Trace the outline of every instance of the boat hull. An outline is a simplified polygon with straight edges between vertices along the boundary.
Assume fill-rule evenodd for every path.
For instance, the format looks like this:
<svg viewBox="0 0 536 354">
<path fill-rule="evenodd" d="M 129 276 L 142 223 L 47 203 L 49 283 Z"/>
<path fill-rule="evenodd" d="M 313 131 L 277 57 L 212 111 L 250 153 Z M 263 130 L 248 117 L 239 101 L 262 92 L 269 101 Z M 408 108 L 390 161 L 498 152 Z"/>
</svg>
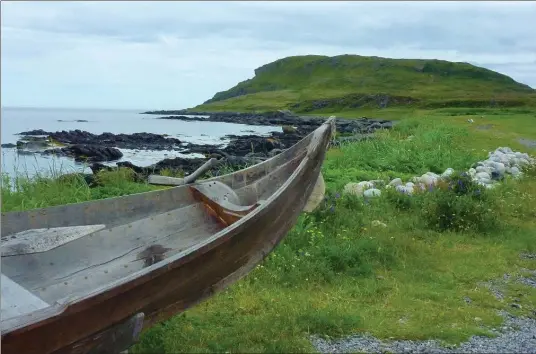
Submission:
<svg viewBox="0 0 536 354">
<path fill-rule="evenodd" d="M 200 245 L 195 251 L 169 259 L 164 266 L 155 266 L 141 275 L 124 281 L 116 286 L 64 307 L 59 313 L 43 320 L 8 333 L 2 337 L 2 351 L 7 354 L 16 353 L 87 353 L 100 347 L 98 353 L 121 350 L 111 345 L 105 350 L 100 344 L 111 337 L 104 334 L 106 327 L 128 322 L 134 314 L 142 314 L 144 329 L 182 312 L 230 285 L 248 273 L 271 252 L 295 224 L 314 188 L 320 172 L 331 133 L 330 125 L 326 125 L 324 130 L 314 137 L 303 159 L 297 160 L 294 172 L 270 199 L 257 210 Z M 138 335 L 134 330 L 132 337 Z"/>
</svg>

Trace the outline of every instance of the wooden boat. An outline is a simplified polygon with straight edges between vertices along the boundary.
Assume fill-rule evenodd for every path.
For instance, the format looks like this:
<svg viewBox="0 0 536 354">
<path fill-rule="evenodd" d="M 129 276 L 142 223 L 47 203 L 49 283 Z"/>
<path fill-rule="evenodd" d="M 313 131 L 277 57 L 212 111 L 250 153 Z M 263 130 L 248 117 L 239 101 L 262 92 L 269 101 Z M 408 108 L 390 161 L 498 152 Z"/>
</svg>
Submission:
<svg viewBox="0 0 536 354">
<path fill-rule="evenodd" d="M 2 213 L 1 316 L 2 354 L 58 353 L 118 353 L 132 345 L 141 330 L 181 312 L 234 282 L 249 272 L 272 250 L 291 228 L 306 205 L 317 181 L 328 145 L 335 128 L 334 117 L 330 117 L 325 123 L 292 147 L 263 163 L 229 174 L 193 183 L 191 178 L 182 186 L 121 197 L 20 212 Z"/>
</svg>

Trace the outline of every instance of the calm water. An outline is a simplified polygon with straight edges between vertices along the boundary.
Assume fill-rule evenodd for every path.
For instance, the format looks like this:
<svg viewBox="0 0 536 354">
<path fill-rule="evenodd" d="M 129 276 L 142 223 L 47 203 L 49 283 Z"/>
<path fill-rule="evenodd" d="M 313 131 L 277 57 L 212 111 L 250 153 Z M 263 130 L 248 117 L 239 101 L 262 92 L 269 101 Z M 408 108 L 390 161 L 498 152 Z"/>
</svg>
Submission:
<svg viewBox="0 0 536 354">
<path fill-rule="evenodd" d="M 15 134 L 25 131 L 39 129 L 50 131 L 73 130 L 78 129 L 96 134 L 107 132 L 131 134 L 143 132 L 161 134 L 167 134 L 186 142 L 191 142 L 199 144 L 222 144 L 228 141 L 220 139 L 229 134 L 266 134 L 272 131 L 281 131 L 280 127 L 255 126 L 239 124 L 196 121 L 192 122 L 159 120 L 156 115 L 142 115 L 139 111 L 119 110 L 86 110 L 62 109 L 7 108 L 1 108 L 1 143 L 15 143 L 21 137 Z M 39 154 L 26 155 L 18 153 L 17 149 L 2 148 L 1 165 L 3 173 L 7 173 L 12 176 L 21 173 L 31 176 L 37 173 L 46 174 L 54 173 L 90 172 L 89 168 L 82 164 L 76 163 L 71 159 L 63 157 L 43 156 Z M 180 157 L 189 157 L 174 151 L 141 151 L 120 149 L 124 155 L 121 161 L 129 161 L 140 166 L 147 166 L 165 158 Z M 86 120 L 89 122 L 78 122 L 74 120 Z M 194 157 L 200 155 L 188 155 Z M 116 165 L 113 161 L 110 165 Z"/>
</svg>

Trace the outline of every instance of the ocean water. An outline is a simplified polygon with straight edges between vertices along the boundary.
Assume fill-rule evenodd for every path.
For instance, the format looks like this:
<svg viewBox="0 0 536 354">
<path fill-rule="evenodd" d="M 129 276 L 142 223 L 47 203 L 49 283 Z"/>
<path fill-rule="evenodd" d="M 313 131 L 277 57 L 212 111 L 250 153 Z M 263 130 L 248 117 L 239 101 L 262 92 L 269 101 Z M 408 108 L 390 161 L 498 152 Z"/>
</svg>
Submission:
<svg viewBox="0 0 536 354">
<path fill-rule="evenodd" d="M 239 135 L 252 134 L 268 134 L 273 131 L 281 131 L 281 127 L 271 127 L 226 123 L 197 121 L 191 122 L 155 119 L 159 115 L 145 115 L 133 110 L 44 109 L 40 108 L 14 108 L 2 107 L 0 116 L 1 128 L 1 144 L 14 143 L 21 138 L 17 134 L 24 131 L 39 129 L 50 131 L 73 130 L 78 129 L 96 134 L 100 134 L 105 132 L 130 134 L 143 132 L 161 134 L 167 134 L 182 141 L 200 144 L 226 144 L 228 140 L 221 140 L 225 136 L 231 134 Z M 46 175 L 61 173 L 82 172 L 91 173 L 89 167 L 70 158 L 21 153 L 15 148 L 1 148 L 1 171 L 11 176 L 23 174 L 30 177 L 37 174 Z M 182 157 L 197 157 L 197 154 L 185 155 L 175 151 L 153 151 L 120 149 L 124 155 L 120 161 L 129 161 L 138 166 L 148 166 L 165 158 Z M 79 122 L 75 120 L 85 120 L 88 122 Z M 115 165 L 115 161 L 107 164 Z"/>
</svg>

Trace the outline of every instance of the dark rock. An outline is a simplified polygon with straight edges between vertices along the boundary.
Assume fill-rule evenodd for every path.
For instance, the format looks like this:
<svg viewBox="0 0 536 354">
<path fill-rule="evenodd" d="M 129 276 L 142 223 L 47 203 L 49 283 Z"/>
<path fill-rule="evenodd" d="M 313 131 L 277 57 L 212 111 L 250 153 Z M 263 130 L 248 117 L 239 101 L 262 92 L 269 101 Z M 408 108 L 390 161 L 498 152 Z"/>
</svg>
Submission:
<svg viewBox="0 0 536 354">
<path fill-rule="evenodd" d="M 40 150 L 45 149 L 51 146 L 51 144 L 48 138 L 47 137 L 29 136 L 17 141 L 16 146 L 19 149 L 36 150 Z"/>
<path fill-rule="evenodd" d="M 79 119 L 77 120 L 56 120 L 59 122 L 88 122 L 88 120 Z"/>
<path fill-rule="evenodd" d="M 1 147 L 4 148 L 13 148 L 17 147 L 17 145 L 12 143 L 4 143 L 6 144 L 1 144 Z"/>
<path fill-rule="evenodd" d="M 90 165 L 90 169 L 91 169 L 93 174 L 95 175 L 99 173 L 101 171 L 112 171 L 113 169 L 112 167 L 99 163 L 92 163 L 94 164 Z"/>
<path fill-rule="evenodd" d="M 73 157 L 75 161 L 84 162 L 90 162 L 111 161 L 120 159 L 123 155 L 121 151 L 116 148 L 94 145 L 74 145 L 66 147 L 46 150 L 44 153 L 47 154 L 54 154 L 62 156 Z"/>
<path fill-rule="evenodd" d="M 199 116 L 189 117 L 182 115 L 176 115 L 160 117 L 155 119 L 160 119 L 190 121 L 199 121 L 222 122 L 252 125 L 270 126 L 297 127 L 297 131 L 303 134 L 309 133 L 325 122 L 326 117 L 314 117 L 290 115 L 282 111 L 257 114 L 249 113 L 217 112 L 219 113 L 195 112 L 191 112 L 187 114 Z M 341 133 L 362 133 L 371 132 L 377 129 L 390 129 L 394 123 L 388 120 L 364 118 L 358 119 L 351 119 L 337 118 L 336 123 L 337 131 Z M 208 118 L 198 117 L 201 115 L 208 115 Z M 288 128 L 283 128 L 285 132 L 289 133 Z"/>
<path fill-rule="evenodd" d="M 19 134 L 25 136 L 29 136 L 44 135 L 58 142 L 66 144 L 89 145 L 95 145 L 128 149 L 161 150 L 171 150 L 177 145 L 181 144 L 181 140 L 174 138 L 168 138 L 163 135 L 150 133 L 118 134 L 107 133 L 97 134 L 93 134 L 86 131 L 77 130 L 71 131 L 48 132 L 41 129 L 28 131 Z"/>
</svg>

